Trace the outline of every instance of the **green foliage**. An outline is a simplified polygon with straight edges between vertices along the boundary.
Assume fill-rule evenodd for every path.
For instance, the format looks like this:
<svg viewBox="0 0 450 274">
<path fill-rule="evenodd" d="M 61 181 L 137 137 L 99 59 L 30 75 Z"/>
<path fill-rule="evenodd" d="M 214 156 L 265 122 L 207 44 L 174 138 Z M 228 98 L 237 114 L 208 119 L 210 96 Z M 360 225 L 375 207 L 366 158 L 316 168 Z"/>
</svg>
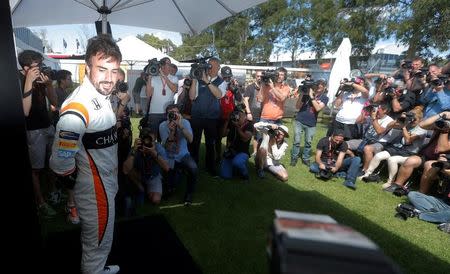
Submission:
<svg viewBox="0 0 450 274">
<path fill-rule="evenodd" d="M 176 47 L 174 43 L 169 39 L 166 39 L 162 40 L 152 34 L 145 34 L 143 35 L 137 35 L 137 39 L 138 38 L 155 48 L 163 52 L 165 52 L 169 53 L 175 49 Z"/>
</svg>

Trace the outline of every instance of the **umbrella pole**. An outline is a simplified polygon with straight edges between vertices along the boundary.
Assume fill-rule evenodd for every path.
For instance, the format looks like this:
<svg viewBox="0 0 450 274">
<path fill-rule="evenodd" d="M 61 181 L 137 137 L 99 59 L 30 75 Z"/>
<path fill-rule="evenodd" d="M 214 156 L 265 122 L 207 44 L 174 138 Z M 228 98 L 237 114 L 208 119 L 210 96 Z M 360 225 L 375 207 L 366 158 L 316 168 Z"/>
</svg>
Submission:
<svg viewBox="0 0 450 274">
<path fill-rule="evenodd" d="M 107 34 L 107 14 L 103 13 L 102 16 L 102 34 Z"/>
</svg>

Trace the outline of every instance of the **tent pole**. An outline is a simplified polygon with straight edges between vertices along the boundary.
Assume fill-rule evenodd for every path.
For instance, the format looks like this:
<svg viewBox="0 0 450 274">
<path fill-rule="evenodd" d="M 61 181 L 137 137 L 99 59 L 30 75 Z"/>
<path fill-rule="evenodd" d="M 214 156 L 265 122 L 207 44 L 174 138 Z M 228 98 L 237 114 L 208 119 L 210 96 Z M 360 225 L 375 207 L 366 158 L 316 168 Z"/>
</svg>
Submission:
<svg viewBox="0 0 450 274">
<path fill-rule="evenodd" d="M 107 15 L 108 14 L 104 13 L 102 15 L 102 34 L 107 34 Z"/>
</svg>

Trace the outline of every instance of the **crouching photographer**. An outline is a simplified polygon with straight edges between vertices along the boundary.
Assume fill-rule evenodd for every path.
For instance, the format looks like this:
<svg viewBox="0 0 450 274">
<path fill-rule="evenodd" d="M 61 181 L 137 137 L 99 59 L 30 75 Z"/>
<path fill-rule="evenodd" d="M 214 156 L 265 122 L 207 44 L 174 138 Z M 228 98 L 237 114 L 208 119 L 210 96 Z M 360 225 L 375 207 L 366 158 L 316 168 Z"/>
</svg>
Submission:
<svg viewBox="0 0 450 274">
<path fill-rule="evenodd" d="M 249 181 L 249 175 L 247 165 L 248 160 L 250 155 L 249 150 L 250 141 L 253 134 L 253 123 L 247 120 L 247 117 L 244 111 L 240 110 L 236 110 L 231 113 L 229 120 L 226 120 L 225 124 L 226 128 L 222 132 L 222 136 L 227 136 L 226 148 L 224 152 L 220 166 L 220 177 L 227 179 L 231 179 L 233 176 L 233 171 L 237 171 L 242 179 L 245 181 Z"/>
<path fill-rule="evenodd" d="M 347 187 L 354 190 L 356 189 L 355 183 L 361 161 L 360 157 L 349 157 L 345 158 L 345 154 L 348 148 L 347 144 L 344 140 L 344 134 L 342 130 L 337 130 L 329 137 L 325 137 L 320 140 L 319 141 L 316 148 L 315 162 L 310 165 L 310 172 L 317 174 L 319 178 L 327 180 L 334 176 L 339 172 L 346 172 L 345 180 L 343 184 Z"/>
<path fill-rule="evenodd" d="M 258 149 L 255 158 L 255 162 L 258 177 L 264 178 L 264 170 L 267 170 L 283 182 L 288 180 L 288 174 L 286 169 L 280 162 L 287 150 L 288 145 L 284 138 L 289 138 L 288 129 L 286 126 L 267 123 L 265 122 L 257 122 L 254 126 L 257 131 L 263 135 L 258 145 Z"/>
<path fill-rule="evenodd" d="M 149 199 L 153 204 L 159 204 L 161 199 L 162 191 L 162 177 L 161 170 L 166 172 L 170 169 L 166 158 L 166 154 L 164 148 L 160 144 L 156 142 L 156 133 L 149 128 L 140 128 L 139 138 L 135 139 L 133 147 L 131 151 L 123 165 L 123 171 L 134 184 L 135 198 L 139 198 L 142 194 L 146 192 Z"/>
<path fill-rule="evenodd" d="M 176 183 L 181 181 L 181 175 L 183 171 L 188 174 L 186 192 L 184 196 L 184 205 L 188 206 L 188 205 L 192 204 L 194 189 L 197 181 L 198 169 L 196 162 L 190 154 L 188 150 L 188 143 L 191 143 L 193 139 L 193 134 L 191 126 L 188 120 L 184 119 L 180 113 L 179 107 L 175 104 L 172 104 L 166 107 L 166 120 L 159 125 L 159 130 L 162 143 L 166 152 L 170 168 L 168 175 L 168 183 L 166 191 L 167 196 L 171 194 L 175 191 Z"/>
</svg>

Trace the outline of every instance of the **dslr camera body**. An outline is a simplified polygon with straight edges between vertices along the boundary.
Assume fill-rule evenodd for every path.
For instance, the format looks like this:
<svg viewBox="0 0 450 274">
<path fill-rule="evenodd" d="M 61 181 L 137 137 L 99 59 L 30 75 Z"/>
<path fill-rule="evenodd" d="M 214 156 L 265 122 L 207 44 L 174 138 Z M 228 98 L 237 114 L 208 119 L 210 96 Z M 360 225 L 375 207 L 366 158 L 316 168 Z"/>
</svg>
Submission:
<svg viewBox="0 0 450 274">
<path fill-rule="evenodd" d="M 317 175 L 318 178 L 324 180 L 328 180 L 332 178 L 333 176 L 333 172 L 332 174 L 331 167 L 327 165 L 325 169 L 320 169 L 319 173 Z"/>
<path fill-rule="evenodd" d="M 142 150 L 144 146 L 151 148 L 153 145 L 153 138 L 150 133 L 152 133 L 151 132 L 150 128 L 146 127 L 142 128 L 141 128 L 139 133 L 139 137 L 141 140 L 141 145 L 140 149 Z"/>
<path fill-rule="evenodd" d="M 401 116 L 397 118 L 397 121 L 405 125 L 409 125 L 413 122 L 414 122 L 416 118 L 415 119 L 415 114 L 411 112 L 407 112 L 406 114 L 405 112 L 405 116 Z"/>
<path fill-rule="evenodd" d="M 161 67 L 161 62 L 156 59 L 158 58 L 155 58 L 148 60 L 148 63 L 144 70 L 144 72 L 148 75 L 154 76 L 158 76 L 159 75 L 159 71 Z"/>
<path fill-rule="evenodd" d="M 435 127 L 439 130 L 445 130 L 450 128 L 450 122 L 447 118 L 445 114 L 440 118 L 434 122 Z"/>
<path fill-rule="evenodd" d="M 120 81 L 120 80 L 116 82 L 116 86 L 115 91 L 118 92 L 125 93 L 127 92 L 129 88 L 128 84 L 124 81 Z"/>
<path fill-rule="evenodd" d="M 401 203 L 397 205 L 396 209 L 395 209 L 397 213 L 396 212 L 395 217 L 405 220 L 408 218 L 412 218 L 418 216 L 419 212 L 410 204 L 406 203 Z"/>
<path fill-rule="evenodd" d="M 178 115 L 176 113 L 172 112 L 168 112 L 168 118 L 169 122 L 176 121 L 178 119 Z"/>
</svg>

